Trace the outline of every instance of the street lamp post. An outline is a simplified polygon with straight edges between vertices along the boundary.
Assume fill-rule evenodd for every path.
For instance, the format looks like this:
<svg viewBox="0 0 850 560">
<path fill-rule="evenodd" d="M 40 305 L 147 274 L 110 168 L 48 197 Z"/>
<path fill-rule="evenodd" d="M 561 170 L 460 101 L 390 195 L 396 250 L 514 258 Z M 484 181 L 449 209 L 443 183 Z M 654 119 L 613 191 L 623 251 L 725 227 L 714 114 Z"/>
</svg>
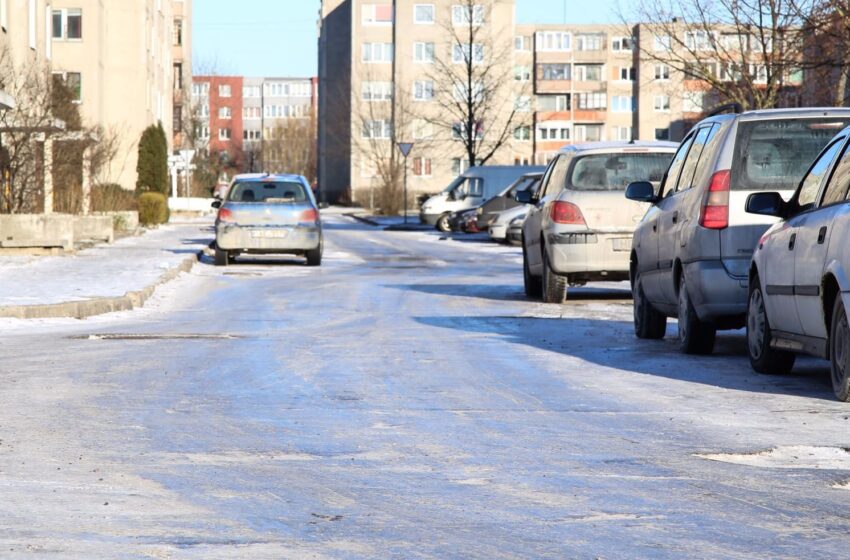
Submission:
<svg viewBox="0 0 850 560">
<path fill-rule="evenodd" d="M 414 145 L 411 141 L 397 144 L 403 156 L 404 161 L 403 205 L 404 209 L 404 224 L 408 224 L 408 208 L 407 185 L 408 163 L 408 157 Z"/>
</svg>

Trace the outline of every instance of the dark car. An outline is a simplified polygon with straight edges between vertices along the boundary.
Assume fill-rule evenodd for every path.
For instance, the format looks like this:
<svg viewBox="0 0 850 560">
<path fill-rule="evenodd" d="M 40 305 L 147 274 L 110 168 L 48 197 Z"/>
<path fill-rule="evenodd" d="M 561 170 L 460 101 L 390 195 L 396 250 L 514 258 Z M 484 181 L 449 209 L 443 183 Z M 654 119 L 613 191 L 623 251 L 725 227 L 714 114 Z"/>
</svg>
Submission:
<svg viewBox="0 0 850 560">
<path fill-rule="evenodd" d="M 539 182 L 543 175 L 542 171 L 523 174 L 520 178 L 500 193 L 487 201 L 478 208 L 477 217 L 477 226 L 480 231 L 487 231 L 488 228 L 501 212 L 522 205 L 515 200 L 516 193 L 526 191 Z"/>
</svg>

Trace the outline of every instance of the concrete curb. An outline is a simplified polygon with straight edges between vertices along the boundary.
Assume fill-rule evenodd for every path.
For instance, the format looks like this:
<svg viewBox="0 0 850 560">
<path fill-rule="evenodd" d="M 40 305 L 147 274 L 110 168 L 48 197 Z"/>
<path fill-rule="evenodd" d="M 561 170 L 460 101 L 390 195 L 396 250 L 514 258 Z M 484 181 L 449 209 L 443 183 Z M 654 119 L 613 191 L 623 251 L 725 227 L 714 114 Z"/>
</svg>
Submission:
<svg viewBox="0 0 850 560">
<path fill-rule="evenodd" d="M 0 318 L 34 319 L 53 318 L 73 318 L 80 319 L 120 311 L 127 311 L 144 306 L 146 302 L 154 293 L 158 287 L 175 279 L 182 273 L 191 271 L 204 252 L 199 250 L 197 253 L 185 259 L 178 265 L 169 269 L 154 283 L 140 290 L 127 292 L 124 296 L 97 298 L 87 300 L 41 305 L 0 306 Z"/>
</svg>

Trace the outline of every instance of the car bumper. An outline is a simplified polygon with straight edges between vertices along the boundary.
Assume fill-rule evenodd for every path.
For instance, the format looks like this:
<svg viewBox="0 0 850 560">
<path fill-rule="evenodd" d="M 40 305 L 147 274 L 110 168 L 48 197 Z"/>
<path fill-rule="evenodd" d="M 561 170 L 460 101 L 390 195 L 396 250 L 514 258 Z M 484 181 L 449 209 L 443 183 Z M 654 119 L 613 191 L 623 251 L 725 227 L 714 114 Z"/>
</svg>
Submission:
<svg viewBox="0 0 850 560">
<path fill-rule="evenodd" d="M 420 213 L 419 217 L 422 224 L 430 225 L 435 226 L 441 214 L 432 214 Z"/>
<path fill-rule="evenodd" d="M 228 225 L 218 224 L 216 228 L 216 243 L 219 248 L 230 251 L 264 252 L 271 253 L 278 252 L 283 253 L 307 251 L 317 249 L 321 242 L 321 227 L 295 226 L 282 226 L 278 227 L 264 226 L 250 226 Z"/>
<path fill-rule="evenodd" d="M 522 244 L 522 230 L 519 228 L 513 228 L 508 230 L 506 238 L 509 242 L 517 244 Z"/>
<path fill-rule="evenodd" d="M 547 240 L 550 264 L 554 272 L 563 275 L 584 273 L 593 274 L 615 273 L 622 274 L 628 274 L 630 267 L 630 250 L 632 241 L 631 236 L 624 234 L 599 233 L 590 231 L 583 232 L 573 232 L 550 235 Z"/>
<path fill-rule="evenodd" d="M 506 239 L 507 235 L 507 226 L 499 224 L 489 225 L 488 232 L 490 237 L 497 240 L 502 240 Z"/>
<path fill-rule="evenodd" d="M 748 295 L 748 279 L 745 277 L 731 276 L 720 260 L 705 260 L 684 265 L 684 271 L 688 292 L 698 316 L 701 320 L 710 322 L 725 318 L 745 317 L 747 311 Z"/>
</svg>

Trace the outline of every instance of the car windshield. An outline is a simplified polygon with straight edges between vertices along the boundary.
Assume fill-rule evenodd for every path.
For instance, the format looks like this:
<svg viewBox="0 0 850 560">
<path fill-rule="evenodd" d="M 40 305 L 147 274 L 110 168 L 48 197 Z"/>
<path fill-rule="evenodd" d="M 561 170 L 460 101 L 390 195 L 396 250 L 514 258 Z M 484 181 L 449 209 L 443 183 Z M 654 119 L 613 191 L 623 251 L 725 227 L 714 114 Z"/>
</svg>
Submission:
<svg viewBox="0 0 850 560">
<path fill-rule="evenodd" d="M 262 202 L 305 202 L 308 198 L 305 187 L 301 183 L 286 181 L 250 181 L 246 182 L 238 182 L 233 185 L 228 196 L 228 201 L 245 203 Z"/>
<path fill-rule="evenodd" d="M 574 162 L 568 183 L 568 188 L 572 190 L 589 191 L 624 191 L 628 184 L 637 181 L 646 181 L 655 182 L 660 181 L 672 158 L 673 153 L 628 153 L 598 154 L 577 157 Z"/>
<path fill-rule="evenodd" d="M 849 118 L 816 118 L 804 119 L 789 119 L 753 121 L 739 123 L 731 183 L 732 190 L 794 190 L 815 158 L 835 135 L 850 123 Z"/>
</svg>

